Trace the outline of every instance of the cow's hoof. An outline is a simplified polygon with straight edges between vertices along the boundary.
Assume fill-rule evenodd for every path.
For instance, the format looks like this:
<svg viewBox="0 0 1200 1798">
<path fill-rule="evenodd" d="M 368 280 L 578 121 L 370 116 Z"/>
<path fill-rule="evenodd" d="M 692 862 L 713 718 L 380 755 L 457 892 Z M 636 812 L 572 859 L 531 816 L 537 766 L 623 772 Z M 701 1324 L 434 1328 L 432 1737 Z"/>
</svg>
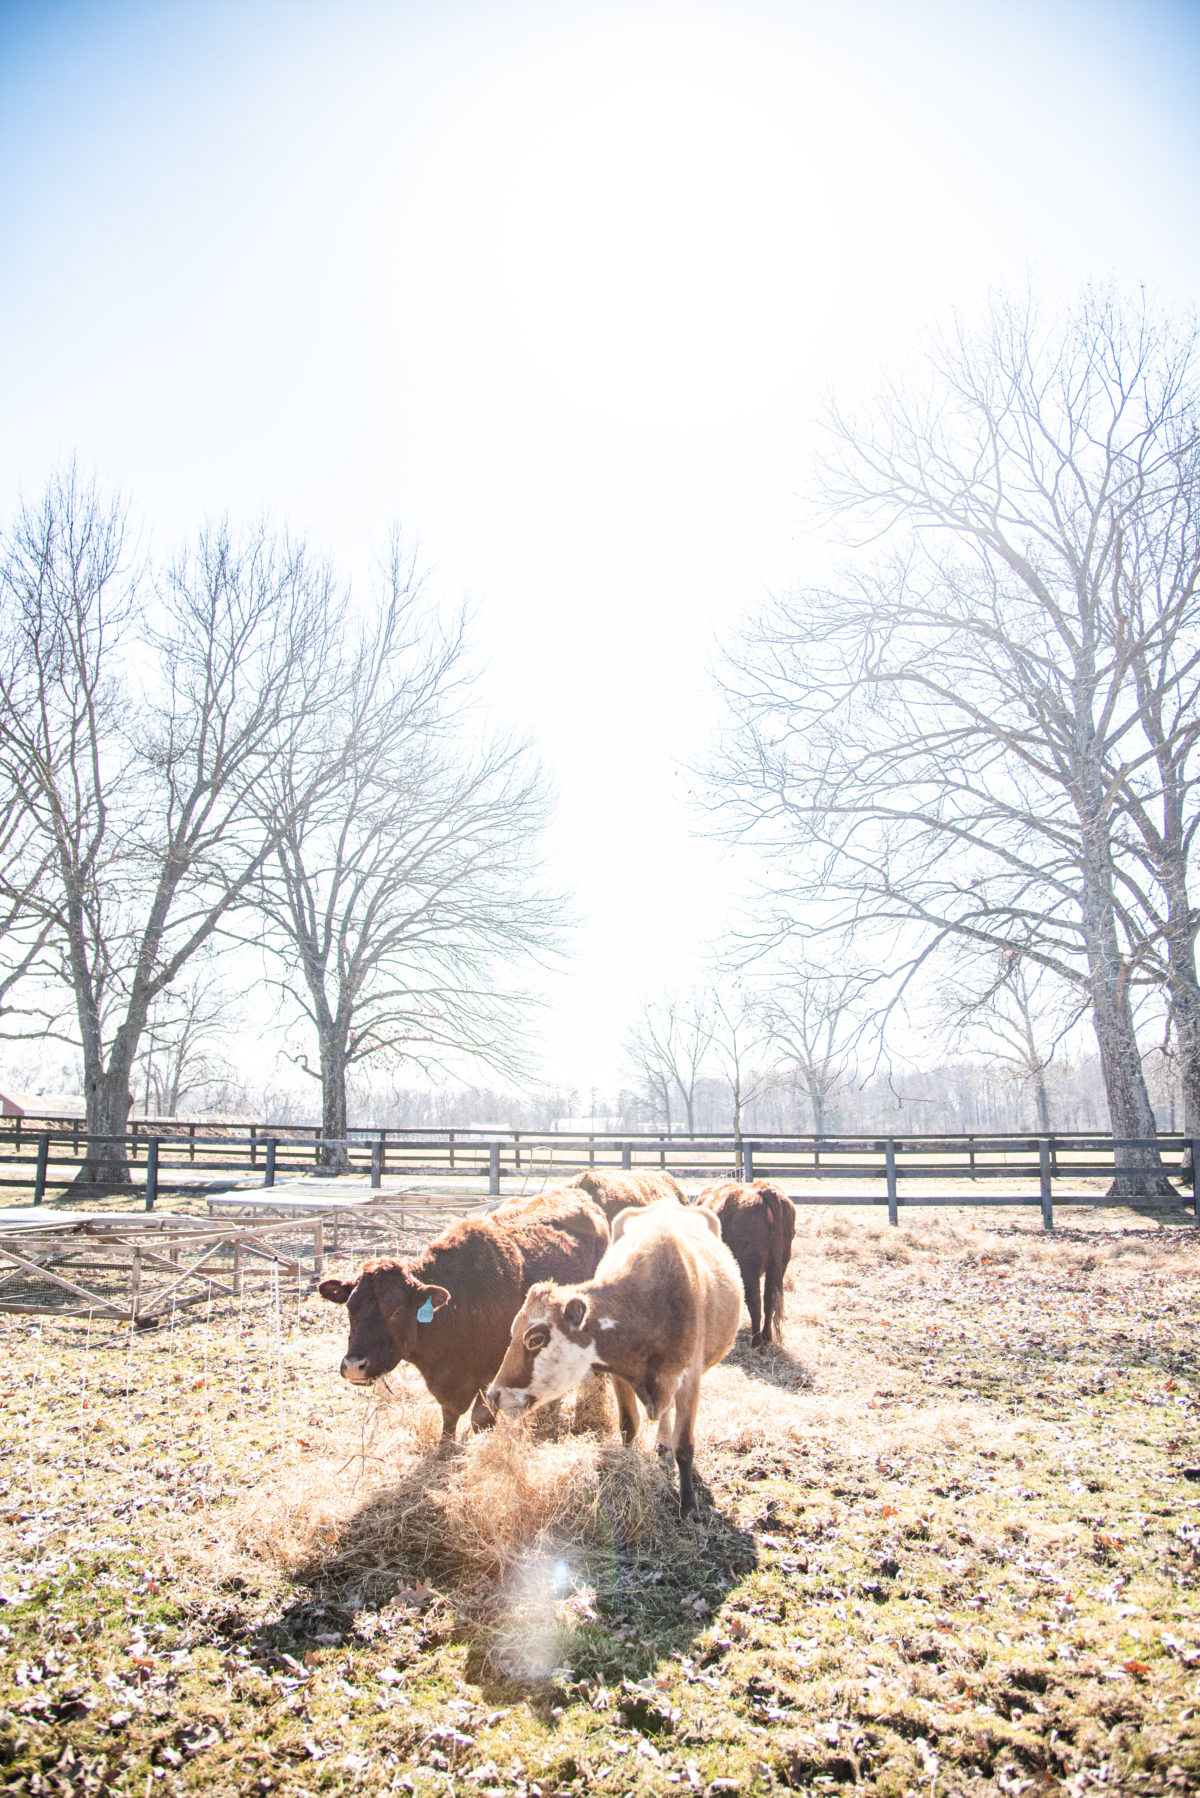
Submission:
<svg viewBox="0 0 1200 1798">
<path fill-rule="evenodd" d="M 668 1444 L 662 1443 L 656 1443 L 656 1455 L 664 1459 L 669 1459 L 673 1458 L 674 1451 Z"/>
</svg>

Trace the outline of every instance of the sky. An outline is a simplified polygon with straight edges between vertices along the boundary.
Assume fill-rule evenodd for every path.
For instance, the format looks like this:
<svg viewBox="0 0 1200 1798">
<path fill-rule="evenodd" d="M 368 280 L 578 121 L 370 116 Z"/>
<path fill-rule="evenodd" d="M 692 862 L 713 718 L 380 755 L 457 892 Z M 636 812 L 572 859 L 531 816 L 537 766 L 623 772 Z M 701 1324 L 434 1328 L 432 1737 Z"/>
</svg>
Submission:
<svg viewBox="0 0 1200 1798">
<path fill-rule="evenodd" d="M 579 924 L 535 1026 L 547 1080 L 607 1092 L 622 1078 L 621 1040 L 642 1001 L 697 979 L 747 895 L 740 858 L 701 836 L 688 773 L 720 719 L 711 675 L 719 644 L 768 594 L 803 580 L 830 553 L 809 501 L 826 397 L 861 404 L 882 367 L 903 365 L 923 329 L 1007 286 L 1032 286 L 1051 307 L 1086 281 L 1115 281 L 1181 311 L 1200 294 L 1200 8 L 1191 5 L 835 0 L 417 3 L 0 0 L 0 515 L 70 454 L 130 495 L 152 543 L 165 547 L 207 514 L 285 520 L 361 578 L 397 520 L 447 603 L 472 603 L 494 711 L 532 734 L 559 796 L 547 847 L 551 881 L 571 891 Z"/>
</svg>

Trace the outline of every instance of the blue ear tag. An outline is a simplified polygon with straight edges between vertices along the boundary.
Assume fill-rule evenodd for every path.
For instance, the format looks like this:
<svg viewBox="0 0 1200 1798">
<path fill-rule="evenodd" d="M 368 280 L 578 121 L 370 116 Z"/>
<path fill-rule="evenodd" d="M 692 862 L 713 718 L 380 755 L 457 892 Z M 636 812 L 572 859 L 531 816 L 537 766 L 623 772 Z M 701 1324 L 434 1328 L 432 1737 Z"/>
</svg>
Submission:
<svg viewBox="0 0 1200 1798">
<path fill-rule="evenodd" d="M 424 1303 L 419 1309 L 417 1315 L 418 1321 L 425 1323 L 432 1321 L 434 1314 L 434 1309 L 432 1297 L 428 1297 Z"/>
</svg>

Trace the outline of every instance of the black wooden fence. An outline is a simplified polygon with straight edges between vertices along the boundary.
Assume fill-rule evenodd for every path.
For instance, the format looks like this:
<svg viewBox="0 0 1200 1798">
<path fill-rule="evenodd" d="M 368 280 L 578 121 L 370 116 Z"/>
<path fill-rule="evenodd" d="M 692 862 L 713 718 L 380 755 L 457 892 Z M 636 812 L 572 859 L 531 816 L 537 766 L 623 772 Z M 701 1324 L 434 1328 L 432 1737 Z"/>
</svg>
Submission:
<svg viewBox="0 0 1200 1798">
<path fill-rule="evenodd" d="M 523 1131 L 362 1129 L 335 1143 L 311 1126 L 225 1125 L 136 1120 L 122 1141 L 148 1210 L 163 1188 L 195 1185 L 199 1176 L 273 1186 L 280 1178 L 348 1172 L 369 1176 L 370 1186 L 430 1176 L 486 1177 L 490 1195 L 499 1194 L 502 1177 L 529 1177 L 548 1182 L 586 1166 L 627 1170 L 664 1169 L 684 1178 L 771 1178 L 783 1184 L 817 1181 L 846 1190 L 795 1195 L 803 1203 L 885 1205 L 893 1223 L 901 1207 L 1037 1205 L 1048 1228 L 1056 1205 L 1126 1204 L 1138 1194 L 1139 1171 L 1130 1165 L 1130 1152 L 1151 1146 L 1102 1133 L 1033 1135 L 807 1136 L 758 1135 L 738 1141 L 728 1134 L 696 1133 L 683 1138 L 654 1132 L 539 1133 Z M 0 1189 L 32 1189 L 34 1204 L 72 1185 L 87 1159 L 87 1133 L 82 1119 L 0 1119 Z M 1200 1150 L 1179 1134 L 1156 1139 L 1165 1166 L 1189 1192 L 1178 1197 L 1200 1218 L 1200 1202 L 1191 1190 L 1191 1170 Z M 1119 1196 L 1070 1188 L 1081 1180 L 1112 1182 L 1123 1175 Z M 1000 1189 L 986 1193 L 961 1189 L 984 1182 Z M 1147 1202 L 1163 1204 L 1162 1196 L 1146 1193 Z"/>
</svg>

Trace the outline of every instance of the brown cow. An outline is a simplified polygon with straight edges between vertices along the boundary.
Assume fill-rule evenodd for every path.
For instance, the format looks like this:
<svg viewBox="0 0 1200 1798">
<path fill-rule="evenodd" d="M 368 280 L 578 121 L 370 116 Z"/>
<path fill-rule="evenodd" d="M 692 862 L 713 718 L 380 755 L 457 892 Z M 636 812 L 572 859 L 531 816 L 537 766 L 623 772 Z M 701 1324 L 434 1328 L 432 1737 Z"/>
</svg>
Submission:
<svg viewBox="0 0 1200 1798">
<path fill-rule="evenodd" d="M 356 1282 L 329 1278 L 319 1285 L 322 1298 L 349 1307 L 349 1342 L 340 1373 L 353 1384 L 371 1383 L 405 1359 L 417 1368 L 443 1413 L 443 1441 L 453 1439 L 461 1416 L 471 1407 L 473 1427 L 487 1427 L 493 1415 L 480 1396 L 503 1359 L 513 1319 L 531 1283 L 549 1278 L 571 1281 L 590 1277 L 607 1246 L 607 1224 L 597 1212 L 590 1224 L 580 1206 L 570 1207 L 577 1229 L 557 1225 L 550 1216 L 498 1225 L 491 1218 L 462 1221 L 408 1260 L 377 1259 L 364 1264 Z"/>
<path fill-rule="evenodd" d="M 720 1221 L 721 1234 L 738 1264 L 752 1327 L 752 1347 L 782 1341 L 783 1277 L 791 1255 L 795 1221 L 795 1204 L 778 1187 L 764 1180 L 749 1185 L 727 1182 L 702 1189 L 696 1204 L 713 1211 Z"/>
<path fill-rule="evenodd" d="M 569 1286 L 545 1282 L 531 1288 L 512 1327 L 512 1341 L 487 1396 L 490 1404 L 512 1415 L 560 1397 L 592 1370 L 610 1372 L 617 1395 L 623 1441 L 632 1444 L 639 1426 L 636 1399 L 659 1424 L 658 1450 L 674 1453 L 679 1472 L 681 1511 L 685 1517 L 697 1510 L 693 1483 L 694 1425 L 702 1376 L 733 1345 L 740 1317 L 741 1297 L 737 1266 L 720 1239 L 717 1217 L 667 1198 L 647 1208 L 626 1208 L 613 1222 L 612 1245 L 589 1281 Z"/>
<path fill-rule="evenodd" d="M 610 1224 L 621 1210 L 631 1206 L 646 1207 L 662 1199 L 672 1198 L 681 1204 L 689 1204 L 686 1194 L 673 1176 L 664 1171 L 633 1173 L 588 1169 L 579 1173 L 565 1184 L 587 1193 L 603 1210 Z"/>
<path fill-rule="evenodd" d="M 572 1185 L 547 1189 L 531 1196 L 512 1197 L 497 1205 L 488 1215 L 492 1221 L 509 1225 L 525 1223 L 546 1223 L 582 1238 L 599 1240 L 601 1254 L 609 1244 L 609 1220 L 600 1206 L 582 1189 Z"/>
</svg>

